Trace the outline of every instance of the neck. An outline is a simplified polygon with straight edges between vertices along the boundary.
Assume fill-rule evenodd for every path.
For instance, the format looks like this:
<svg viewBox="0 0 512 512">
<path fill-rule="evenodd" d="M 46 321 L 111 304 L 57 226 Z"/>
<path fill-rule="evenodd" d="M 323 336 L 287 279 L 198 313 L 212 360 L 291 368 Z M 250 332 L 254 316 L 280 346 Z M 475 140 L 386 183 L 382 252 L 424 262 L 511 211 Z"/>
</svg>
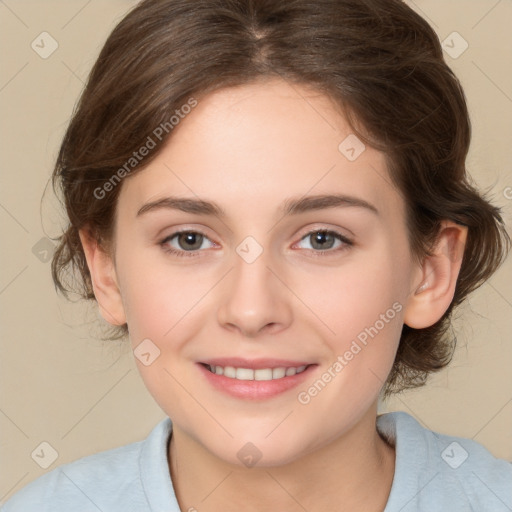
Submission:
<svg viewBox="0 0 512 512">
<path fill-rule="evenodd" d="M 233 512 L 241 509 L 252 512 L 272 509 L 293 512 L 314 512 L 329 509 L 356 512 L 382 512 L 386 505 L 394 476 L 395 450 L 379 436 L 375 426 L 376 408 L 375 404 L 364 417 L 349 431 L 325 444 L 321 448 L 302 456 L 290 463 L 280 466 L 248 468 L 231 464 L 218 458 L 179 428 L 174 428 L 169 447 L 169 468 L 175 491 L 181 510 L 207 512 L 214 511 Z"/>
</svg>

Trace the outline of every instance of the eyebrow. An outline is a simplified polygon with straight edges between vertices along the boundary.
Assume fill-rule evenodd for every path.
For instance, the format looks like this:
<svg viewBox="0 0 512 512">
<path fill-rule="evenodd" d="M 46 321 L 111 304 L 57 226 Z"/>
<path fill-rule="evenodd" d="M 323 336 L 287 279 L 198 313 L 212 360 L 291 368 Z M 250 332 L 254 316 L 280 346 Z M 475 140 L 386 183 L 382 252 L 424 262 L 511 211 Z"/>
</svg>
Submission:
<svg viewBox="0 0 512 512">
<path fill-rule="evenodd" d="M 296 215 L 310 211 L 339 207 L 358 207 L 363 208 L 379 216 L 379 212 L 375 206 L 360 198 L 339 194 L 325 194 L 320 195 L 291 198 L 284 201 L 279 211 L 284 216 Z M 226 212 L 218 205 L 214 202 L 191 198 L 175 197 L 170 196 L 146 203 L 138 210 L 136 217 L 139 217 L 149 212 L 165 209 L 173 209 L 193 214 L 214 216 L 220 218 L 226 218 Z"/>
</svg>

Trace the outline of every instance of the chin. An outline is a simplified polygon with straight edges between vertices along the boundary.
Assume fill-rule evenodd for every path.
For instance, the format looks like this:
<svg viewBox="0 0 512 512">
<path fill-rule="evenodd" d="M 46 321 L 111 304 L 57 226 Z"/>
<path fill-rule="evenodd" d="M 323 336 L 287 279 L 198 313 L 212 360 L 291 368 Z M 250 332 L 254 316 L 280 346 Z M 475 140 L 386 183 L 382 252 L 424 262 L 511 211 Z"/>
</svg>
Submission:
<svg viewBox="0 0 512 512">
<path fill-rule="evenodd" d="M 301 440 L 297 439 L 290 440 L 290 436 L 277 436 L 271 440 L 272 434 L 267 438 L 259 432 L 258 436 L 251 436 L 246 434 L 214 447 L 211 451 L 217 457 L 232 465 L 249 468 L 267 468 L 284 466 L 293 463 L 308 453 L 308 450 L 304 447 L 309 444 L 309 450 L 314 450 L 313 440 L 310 442 L 306 439 Z"/>
</svg>

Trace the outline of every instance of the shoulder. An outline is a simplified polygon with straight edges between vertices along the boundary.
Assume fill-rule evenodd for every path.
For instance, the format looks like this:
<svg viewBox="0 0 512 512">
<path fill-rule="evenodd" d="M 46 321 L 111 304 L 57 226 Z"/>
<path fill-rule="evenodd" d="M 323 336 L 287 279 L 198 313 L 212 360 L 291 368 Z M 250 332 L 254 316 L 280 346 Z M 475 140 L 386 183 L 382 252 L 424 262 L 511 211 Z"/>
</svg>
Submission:
<svg viewBox="0 0 512 512">
<path fill-rule="evenodd" d="M 9 500 L 2 508 L 2 512 L 41 511 L 63 512 L 71 509 L 84 511 L 105 509 L 96 502 L 103 501 L 110 494 L 109 489 L 116 488 L 126 488 L 132 494 L 138 477 L 137 462 L 142 442 L 138 442 L 122 447 L 94 454 L 60 466 L 31 482 Z"/>
<path fill-rule="evenodd" d="M 147 439 L 84 457 L 69 463 L 62 465 L 34 480 L 15 494 L 0 508 L 1 512 L 67 512 L 71 510 L 79 510 L 84 512 L 101 510 L 138 511 L 149 510 L 145 497 L 141 480 L 141 458 L 150 448 L 151 440 L 158 442 L 170 423 L 163 421 L 155 427 Z"/>
<path fill-rule="evenodd" d="M 395 445 L 396 454 L 395 477 L 390 495 L 388 512 L 396 510 L 408 511 L 439 510 L 461 511 L 472 510 L 495 512 L 512 510 L 512 463 L 495 457 L 483 446 L 473 440 L 441 434 L 425 428 L 413 417 L 403 412 L 384 414 L 378 418 L 378 430 Z"/>
</svg>

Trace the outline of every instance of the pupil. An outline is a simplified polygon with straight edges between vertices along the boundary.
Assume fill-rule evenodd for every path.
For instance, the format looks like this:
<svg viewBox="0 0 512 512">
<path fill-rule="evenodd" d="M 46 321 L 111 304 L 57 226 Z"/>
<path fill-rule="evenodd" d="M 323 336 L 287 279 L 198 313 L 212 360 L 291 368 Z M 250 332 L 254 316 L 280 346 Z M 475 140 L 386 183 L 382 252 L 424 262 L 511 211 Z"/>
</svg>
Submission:
<svg viewBox="0 0 512 512">
<path fill-rule="evenodd" d="M 190 244 L 188 248 L 189 249 L 191 250 L 199 248 L 201 245 L 201 237 L 203 236 L 195 233 L 184 233 L 186 234 L 182 234 L 180 238 L 181 238 L 180 242 L 185 242 L 185 247 L 183 248 L 187 249 L 186 244 Z M 199 241 L 198 243 L 197 239 L 195 244 L 194 245 L 194 240 L 196 236 Z M 194 247 L 190 247 L 191 244 Z"/>
<path fill-rule="evenodd" d="M 325 237 L 333 239 L 331 235 L 325 232 L 317 232 L 314 236 L 314 244 L 319 243 L 320 247 L 320 249 L 325 249 L 326 245 L 326 244 L 321 242 Z M 333 245 L 331 243 L 331 245 L 327 244 L 329 248 Z"/>
</svg>

